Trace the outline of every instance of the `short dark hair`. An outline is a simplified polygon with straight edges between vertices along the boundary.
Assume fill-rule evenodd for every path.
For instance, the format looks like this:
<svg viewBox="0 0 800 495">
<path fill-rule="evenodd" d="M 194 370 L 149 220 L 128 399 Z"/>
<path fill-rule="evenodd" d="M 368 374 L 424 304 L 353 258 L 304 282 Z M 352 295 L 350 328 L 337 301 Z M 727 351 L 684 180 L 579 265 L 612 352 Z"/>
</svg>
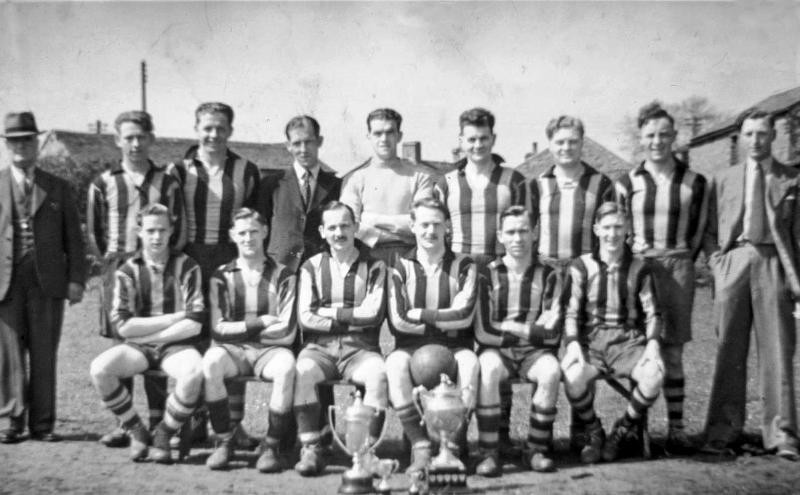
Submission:
<svg viewBox="0 0 800 495">
<path fill-rule="evenodd" d="M 581 138 L 583 138 L 585 133 L 585 128 L 581 119 L 566 115 L 561 115 L 550 120 L 545 129 L 548 140 L 552 139 L 553 135 L 560 129 L 574 129 L 579 133 Z"/>
<path fill-rule="evenodd" d="M 142 219 L 146 216 L 158 216 L 167 218 L 170 226 L 174 225 L 176 220 L 165 205 L 158 203 L 152 203 L 139 210 L 136 216 L 137 226 L 142 227 Z"/>
<path fill-rule="evenodd" d="M 390 108 L 379 108 L 369 113 L 366 120 L 368 131 L 371 131 L 371 120 L 379 120 L 392 121 L 396 123 L 397 130 L 400 131 L 402 122 L 402 116 L 396 111 Z"/>
<path fill-rule="evenodd" d="M 138 110 L 133 110 L 131 111 L 126 111 L 119 114 L 114 121 L 114 127 L 117 133 L 119 133 L 122 124 L 127 122 L 138 125 L 144 132 L 151 133 L 153 132 L 154 128 L 151 115 L 146 112 Z"/>
<path fill-rule="evenodd" d="M 640 130 L 648 121 L 664 118 L 668 119 L 674 129 L 675 123 L 674 118 L 664 109 L 658 101 L 653 101 L 640 108 L 637 119 L 637 126 Z"/>
<path fill-rule="evenodd" d="M 444 203 L 437 199 L 428 197 L 416 200 L 412 205 L 410 213 L 411 219 L 415 221 L 415 210 L 418 208 L 427 208 L 437 210 L 441 212 L 444 216 L 445 220 L 450 220 L 450 213 Z"/>
<path fill-rule="evenodd" d="M 493 114 L 486 109 L 480 107 L 476 107 L 465 111 L 460 115 L 459 120 L 460 131 L 463 131 L 464 127 L 468 125 L 476 127 L 488 127 L 492 134 L 495 123 L 495 118 Z"/>
<path fill-rule="evenodd" d="M 605 217 L 611 215 L 617 215 L 622 216 L 624 220 L 626 217 L 626 212 L 625 208 L 622 204 L 612 201 L 607 201 L 602 203 L 596 212 L 594 222 L 598 223 Z"/>
<path fill-rule="evenodd" d="M 346 210 L 348 212 L 352 222 L 356 223 L 355 215 L 353 209 L 347 204 L 337 200 L 334 200 L 327 203 L 322 207 L 321 214 L 321 218 L 323 217 L 325 212 L 330 211 L 342 209 Z M 322 223 L 324 224 L 324 220 Z"/>
<path fill-rule="evenodd" d="M 220 102 L 204 102 L 199 105 L 195 111 L 196 123 L 198 123 L 202 114 L 207 114 L 220 113 L 226 116 L 229 125 L 233 126 L 234 116 L 234 112 L 231 106 Z"/>
<path fill-rule="evenodd" d="M 287 124 L 285 128 L 285 134 L 288 141 L 290 139 L 289 134 L 290 130 L 298 128 L 306 129 L 310 128 L 313 130 L 316 137 L 320 137 L 320 125 L 317 120 L 310 116 L 306 115 L 300 115 L 292 118 Z"/>
<path fill-rule="evenodd" d="M 736 124 L 737 130 L 740 130 L 745 120 L 764 119 L 769 123 L 770 128 L 774 128 L 774 115 L 767 111 L 757 107 L 751 107 L 740 113 L 736 120 Z"/>
<path fill-rule="evenodd" d="M 531 216 L 529 212 L 524 206 L 518 205 L 512 205 L 505 209 L 501 214 L 499 220 L 499 229 L 502 229 L 504 220 L 509 217 L 521 217 L 523 216 L 528 219 L 529 225 L 533 228 Z"/>
<path fill-rule="evenodd" d="M 255 210 L 247 207 L 242 207 L 235 211 L 232 216 L 231 225 L 233 225 L 237 220 L 254 219 L 263 226 L 267 226 L 267 222 L 262 214 Z"/>
</svg>

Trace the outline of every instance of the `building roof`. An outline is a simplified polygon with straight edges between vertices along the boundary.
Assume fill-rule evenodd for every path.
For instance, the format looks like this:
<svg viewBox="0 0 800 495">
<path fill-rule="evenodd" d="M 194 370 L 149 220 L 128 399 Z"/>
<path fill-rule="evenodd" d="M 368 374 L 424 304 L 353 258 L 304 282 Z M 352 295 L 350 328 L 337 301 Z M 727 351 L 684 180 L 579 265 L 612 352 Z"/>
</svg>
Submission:
<svg viewBox="0 0 800 495">
<path fill-rule="evenodd" d="M 60 130 L 49 130 L 41 139 L 40 147 L 44 156 L 69 157 L 77 164 L 100 163 L 112 163 L 120 160 L 120 152 L 115 143 L 113 134 L 101 134 Z M 293 159 L 283 143 L 256 143 L 232 141 L 228 144 L 233 151 L 258 165 L 260 169 L 271 168 L 287 168 L 292 165 Z M 198 142 L 194 139 L 162 137 L 157 138 L 150 151 L 151 159 L 158 164 L 164 164 L 182 159 L 187 150 Z"/>
<path fill-rule="evenodd" d="M 750 106 L 767 111 L 777 117 L 787 112 L 800 103 L 800 87 L 796 87 L 770 96 Z M 689 146 L 693 147 L 718 139 L 736 131 L 736 121 L 739 116 L 735 116 L 728 119 L 711 129 L 697 136 L 691 140 Z"/>
<path fill-rule="evenodd" d="M 632 168 L 631 164 L 595 141 L 588 137 L 584 137 L 584 141 L 582 153 L 582 160 L 599 171 L 607 175 L 612 179 L 616 179 Z M 555 164 L 552 155 L 549 150 L 545 149 L 528 158 L 516 168 L 519 171 L 529 179 L 536 177 Z"/>
</svg>

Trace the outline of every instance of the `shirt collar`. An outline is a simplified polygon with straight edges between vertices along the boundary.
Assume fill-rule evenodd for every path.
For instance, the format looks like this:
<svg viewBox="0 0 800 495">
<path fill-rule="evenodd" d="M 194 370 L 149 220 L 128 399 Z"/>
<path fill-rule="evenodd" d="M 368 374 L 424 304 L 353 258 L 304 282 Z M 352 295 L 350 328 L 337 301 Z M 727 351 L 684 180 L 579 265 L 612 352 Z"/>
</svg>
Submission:
<svg viewBox="0 0 800 495">
<path fill-rule="evenodd" d="M 579 177 L 596 173 L 596 170 L 584 161 L 581 161 L 582 168 L 582 172 Z M 555 178 L 556 165 L 550 165 L 539 177 L 546 178 Z"/>
<path fill-rule="evenodd" d="M 455 163 L 455 167 L 459 170 L 459 172 L 463 174 L 465 168 L 467 163 L 467 158 L 462 158 Z M 492 157 L 493 164 L 492 169 L 500 165 L 506 161 L 499 155 L 493 153 L 491 157 Z"/>
<path fill-rule="evenodd" d="M 13 177 L 17 184 L 23 185 L 26 178 L 30 178 L 30 180 L 34 180 L 35 171 L 35 167 L 30 168 L 29 176 L 26 176 L 25 172 L 20 169 L 16 166 L 10 165 L 11 172 Z"/>
<path fill-rule="evenodd" d="M 315 180 L 317 179 L 320 169 L 319 163 L 310 169 L 307 169 L 303 167 L 295 161 L 293 164 L 293 168 L 299 182 L 302 183 L 304 176 L 306 172 L 310 172 L 312 179 Z"/>
<path fill-rule="evenodd" d="M 646 174 L 650 175 L 649 171 L 645 168 L 645 161 L 643 160 L 638 166 L 633 169 L 633 175 L 639 175 Z M 688 168 L 688 165 L 680 160 L 673 156 L 673 162 L 676 164 L 672 172 Z"/>
<path fill-rule="evenodd" d="M 627 266 L 631 261 L 633 257 L 633 254 L 629 246 L 626 244 L 623 248 L 623 254 L 620 260 L 618 267 Z M 598 246 L 595 246 L 592 250 L 591 255 L 594 260 L 601 266 L 607 266 L 607 264 L 601 259 Z"/>
<path fill-rule="evenodd" d="M 759 162 L 761 166 L 763 171 L 765 174 L 771 172 L 772 168 L 774 162 L 771 156 Z M 748 157 L 746 163 L 747 161 L 747 166 L 748 170 L 753 170 L 755 167 L 756 161 Z"/>
<path fill-rule="evenodd" d="M 242 270 L 239 265 L 239 258 L 237 257 L 224 266 L 222 269 L 227 272 L 234 272 Z M 270 269 L 276 265 L 276 263 L 270 256 L 266 256 L 263 265 L 264 269 L 264 273 L 268 273 Z"/>
<path fill-rule="evenodd" d="M 405 254 L 401 256 L 411 261 L 418 263 L 420 263 L 418 256 L 418 251 L 416 247 L 410 250 Z M 445 251 L 441 261 L 439 262 L 442 263 L 454 259 L 455 255 L 451 249 L 445 246 Z"/>
</svg>

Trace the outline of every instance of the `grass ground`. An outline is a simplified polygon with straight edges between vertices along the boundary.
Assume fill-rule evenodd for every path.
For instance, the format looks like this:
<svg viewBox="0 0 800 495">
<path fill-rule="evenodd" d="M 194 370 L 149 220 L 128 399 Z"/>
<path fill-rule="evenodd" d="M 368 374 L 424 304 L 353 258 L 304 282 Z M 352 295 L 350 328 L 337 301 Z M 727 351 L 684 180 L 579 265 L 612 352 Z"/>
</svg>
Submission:
<svg viewBox="0 0 800 495">
<path fill-rule="evenodd" d="M 13 493 L 302 493 L 306 495 L 335 492 L 349 461 L 339 454 L 323 476 L 303 479 L 290 470 L 278 475 L 259 475 L 252 467 L 257 455 L 244 452 L 229 472 L 209 472 L 203 464 L 211 448 L 207 445 L 194 450 L 187 462 L 169 467 L 146 463 L 136 464 L 127 461 L 125 450 L 106 449 L 97 443 L 98 436 L 114 427 L 114 419 L 101 405 L 88 376 L 89 362 L 109 344 L 96 335 L 97 288 L 91 287 L 83 304 L 68 308 L 59 355 L 58 430 L 67 440 L 59 444 L 46 444 L 30 441 L 11 446 L 0 445 L 0 494 Z M 646 462 L 633 458 L 616 463 L 584 467 L 566 450 L 567 428 L 567 409 L 562 396 L 556 427 L 558 472 L 550 474 L 532 473 L 515 464 L 506 464 L 506 475 L 496 480 L 469 478 L 470 493 L 518 494 L 541 493 L 754 493 L 777 494 L 800 493 L 800 465 L 771 456 L 728 458 L 698 455 L 691 458 L 658 458 Z M 710 324 L 711 302 L 709 289 L 699 289 L 696 297 L 694 321 L 695 339 L 686 349 L 685 360 L 688 378 L 686 413 L 688 430 L 695 436 L 702 430 L 713 368 L 716 338 Z M 246 426 L 254 436 L 266 432 L 265 416 L 269 387 L 249 385 Z M 760 416 L 759 396 L 755 375 L 755 355 L 753 351 L 750 362 L 747 430 L 757 435 Z M 530 390 L 525 386 L 516 387 L 512 437 L 520 439 L 526 435 L 526 413 Z M 598 410 L 607 428 L 624 407 L 617 397 L 604 386 L 598 392 Z M 389 414 L 388 441 L 377 450 L 381 457 L 401 457 L 400 427 L 394 415 Z M 658 443 L 666 433 L 666 414 L 663 400 L 659 399 L 651 412 L 650 429 Z M 398 475 L 392 478 L 393 489 L 400 493 L 408 488 L 406 476 Z M 137 380 L 137 408 L 145 412 L 141 382 Z M 476 433 L 474 423 L 470 432 L 471 446 L 475 445 Z M 348 389 L 339 388 L 337 394 L 341 404 Z"/>
</svg>

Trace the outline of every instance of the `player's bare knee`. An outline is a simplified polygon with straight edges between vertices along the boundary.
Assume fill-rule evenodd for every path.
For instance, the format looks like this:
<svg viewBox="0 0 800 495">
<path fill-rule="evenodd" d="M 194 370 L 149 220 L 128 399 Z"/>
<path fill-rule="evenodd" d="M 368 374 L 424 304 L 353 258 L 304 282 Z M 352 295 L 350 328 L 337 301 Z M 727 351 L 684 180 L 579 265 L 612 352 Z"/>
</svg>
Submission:
<svg viewBox="0 0 800 495">
<path fill-rule="evenodd" d="M 655 395 L 659 392 L 663 385 L 664 374 L 661 363 L 653 360 L 649 360 L 638 367 L 638 373 L 633 378 L 637 381 L 642 392 L 649 397 Z"/>
<path fill-rule="evenodd" d="M 223 379 L 224 368 L 223 364 L 223 360 L 225 356 L 225 350 L 212 348 L 207 351 L 201 363 L 202 372 L 206 380 L 219 380 Z"/>
<path fill-rule="evenodd" d="M 492 351 L 487 351 L 482 353 L 479 357 L 481 384 L 483 385 L 498 384 L 502 376 L 503 366 L 503 362 L 497 353 Z"/>
<path fill-rule="evenodd" d="M 295 365 L 295 379 L 296 389 L 301 390 L 316 386 L 318 384 L 324 381 L 324 376 L 318 365 L 312 359 L 299 359 Z"/>
<path fill-rule="evenodd" d="M 534 376 L 533 377 L 538 384 L 539 387 L 544 387 L 550 389 L 554 388 L 557 389 L 562 377 L 560 366 L 556 358 L 552 356 L 543 356 L 536 364 L 532 371 Z"/>
</svg>

